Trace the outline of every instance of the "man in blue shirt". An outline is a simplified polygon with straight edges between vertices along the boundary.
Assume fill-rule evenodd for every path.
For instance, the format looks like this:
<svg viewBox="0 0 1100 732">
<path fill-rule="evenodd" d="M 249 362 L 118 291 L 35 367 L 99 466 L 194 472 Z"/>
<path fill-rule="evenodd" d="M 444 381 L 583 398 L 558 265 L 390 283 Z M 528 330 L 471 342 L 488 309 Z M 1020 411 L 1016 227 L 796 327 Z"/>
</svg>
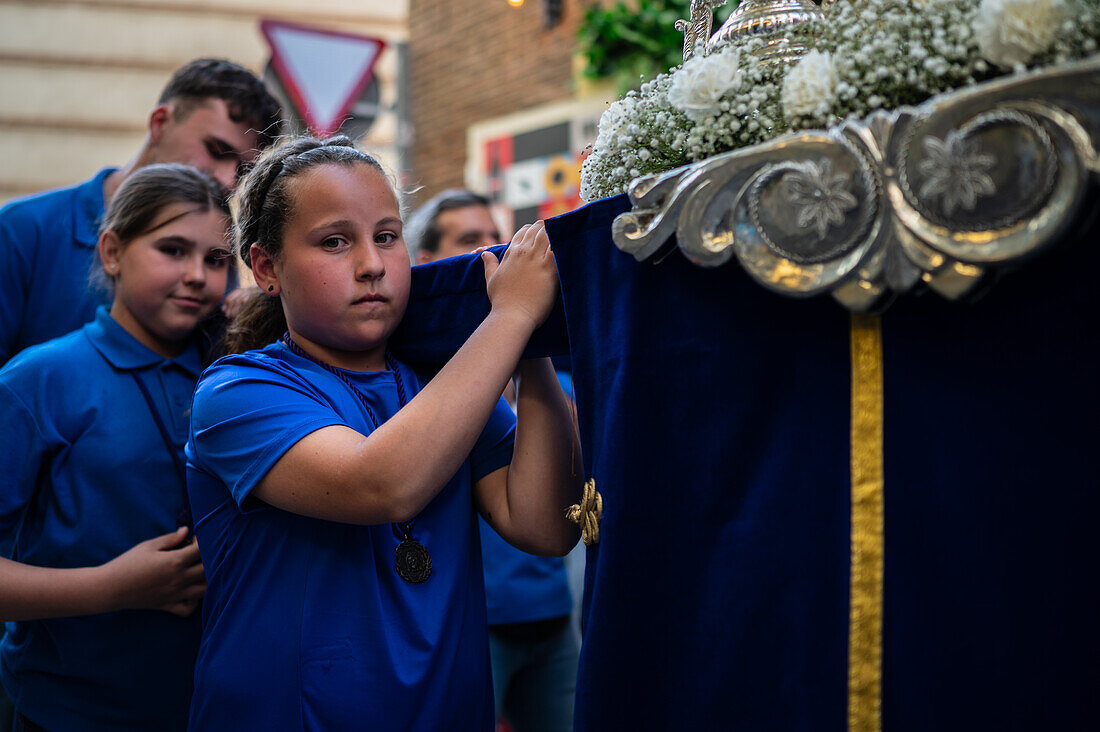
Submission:
<svg viewBox="0 0 1100 732">
<path fill-rule="evenodd" d="M 172 76 L 148 118 L 147 134 L 136 156 L 120 169 L 105 169 L 85 183 L 17 199 L 0 209 L 0 366 L 23 349 L 77 329 L 94 318 L 96 307 L 107 302 L 107 294 L 89 286 L 89 275 L 94 264 L 99 222 L 114 192 L 131 173 L 147 164 L 173 162 L 190 165 L 206 172 L 230 189 L 235 185 L 239 171 L 275 140 L 281 124 L 281 107 L 253 73 L 225 60 L 197 59 L 180 68 Z"/>
</svg>

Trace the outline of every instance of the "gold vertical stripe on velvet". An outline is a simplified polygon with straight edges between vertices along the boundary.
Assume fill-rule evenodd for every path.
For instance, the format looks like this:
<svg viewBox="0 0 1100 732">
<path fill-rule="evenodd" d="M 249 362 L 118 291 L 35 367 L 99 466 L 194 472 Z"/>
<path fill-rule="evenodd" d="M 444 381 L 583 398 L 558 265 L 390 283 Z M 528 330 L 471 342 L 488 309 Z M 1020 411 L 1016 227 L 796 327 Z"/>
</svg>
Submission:
<svg viewBox="0 0 1100 732">
<path fill-rule="evenodd" d="M 854 313 L 851 317 L 851 540 L 848 700 L 848 732 L 878 732 L 881 728 L 882 634 L 884 555 L 883 385 L 882 336 L 880 316 Z"/>
</svg>

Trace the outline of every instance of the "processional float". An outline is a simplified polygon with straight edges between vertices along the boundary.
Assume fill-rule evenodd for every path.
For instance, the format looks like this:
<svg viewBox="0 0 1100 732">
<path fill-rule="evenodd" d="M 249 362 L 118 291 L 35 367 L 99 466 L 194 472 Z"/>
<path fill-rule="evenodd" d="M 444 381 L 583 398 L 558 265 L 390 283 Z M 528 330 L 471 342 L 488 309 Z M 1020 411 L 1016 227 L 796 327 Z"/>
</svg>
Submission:
<svg viewBox="0 0 1100 732">
<path fill-rule="evenodd" d="M 800 131 L 634 180 L 625 192 L 548 222 L 562 285 L 562 304 L 533 341 L 530 355 L 571 354 L 586 473 L 602 498 L 599 541 L 589 547 L 576 718 L 577 730 L 724 729 L 759 730 L 1087 729 L 1100 673 L 1100 607 L 1093 568 L 1100 555 L 1100 452 L 1094 445 L 1100 402 L 1098 179 L 1100 172 L 1100 57 L 1005 76 L 825 129 Z M 414 296 L 400 340 L 411 360 L 440 361 L 456 349 L 488 311 L 479 261 L 466 259 L 414 269 Z M 831 8 L 800 0 L 746 0 L 713 37 L 709 22 L 717 2 L 697 1 L 682 24 L 686 59 L 740 35 L 756 36 L 759 64 L 788 64 L 809 51 Z"/>
</svg>

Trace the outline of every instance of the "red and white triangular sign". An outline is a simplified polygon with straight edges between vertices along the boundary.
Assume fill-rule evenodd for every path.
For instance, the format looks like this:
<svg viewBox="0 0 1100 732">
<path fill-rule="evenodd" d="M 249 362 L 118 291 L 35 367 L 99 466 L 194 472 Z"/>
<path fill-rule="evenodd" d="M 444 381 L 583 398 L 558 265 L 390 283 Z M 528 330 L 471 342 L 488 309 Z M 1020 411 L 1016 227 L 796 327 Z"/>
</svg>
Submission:
<svg viewBox="0 0 1100 732">
<path fill-rule="evenodd" d="M 271 50 L 271 65 L 313 134 L 323 137 L 331 135 L 339 129 L 349 111 L 372 77 L 374 66 L 385 44 L 381 39 L 314 28 L 265 19 L 261 24 L 261 30 Z"/>
</svg>

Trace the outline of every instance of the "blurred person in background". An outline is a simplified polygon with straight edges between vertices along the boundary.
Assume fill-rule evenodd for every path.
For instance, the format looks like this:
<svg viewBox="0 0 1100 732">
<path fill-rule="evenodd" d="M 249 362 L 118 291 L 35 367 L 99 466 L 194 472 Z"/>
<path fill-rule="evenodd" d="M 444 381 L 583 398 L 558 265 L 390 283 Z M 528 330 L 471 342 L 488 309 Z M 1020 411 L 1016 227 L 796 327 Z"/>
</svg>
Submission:
<svg viewBox="0 0 1100 732">
<path fill-rule="evenodd" d="M 499 536 L 485 521 L 479 519 L 485 582 L 491 661 L 497 720 L 506 720 L 515 732 L 564 732 L 572 729 L 573 705 L 580 643 L 577 625 L 570 621 L 574 608 L 566 567 L 561 558 L 533 556 L 514 547 Z M 414 262 L 419 265 L 500 244 L 503 238 L 491 215 L 487 198 L 467 190 L 453 189 L 434 196 L 411 216 L 405 237 Z M 511 383 L 504 395 L 515 409 L 515 391 Z M 571 396 L 567 374 L 558 374 L 567 395 Z"/>
<path fill-rule="evenodd" d="M 24 349 L 68 333 L 93 320 L 98 306 L 110 304 L 108 292 L 90 285 L 101 220 L 113 196 L 124 181 L 137 170 L 154 163 L 181 163 L 200 169 L 231 190 L 243 168 L 275 140 L 281 130 L 281 107 L 259 78 L 241 66 L 225 60 L 196 59 L 173 73 L 148 117 L 146 135 L 136 155 L 121 168 L 106 168 L 84 183 L 16 199 L 0 208 L 0 367 Z M 0 732 L 8 731 L 13 708 L 0 685 Z M 0 541 L 0 557 L 9 557 L 11 548 Z"/>
<path fill-rule="evenodd" d="M 0 208 L 0 366 L 23 349 L 70 332 L 93 320 L 97 306 L 107 304 L 106 295 L 89 287 L 100 220 L 118 187 L 136 170 L 153 163 L 181 163 L 202 170 L 231 191 L 242 169 L 277 138 L 281 123 L 281 107 L 256 76 L 243 67 L 225 60 L 197 59 L 175 71 L 148 117 L 146 137 L 136 155 L 123 168 L 106 168 L 84 183 L 17 199 Z"/>
<path fill-rule="evenodd" d="M 450 189 L 435 196 L 414 212 L 407 226 L 407 241 L 414 264 L 423 264 L 450 257 L 473 252 L 480 247 L 493 246 L 504 242 L 499 229 L 491 216 L 488 199 L 471 191 L 460 189 Z"/>
</svg>

